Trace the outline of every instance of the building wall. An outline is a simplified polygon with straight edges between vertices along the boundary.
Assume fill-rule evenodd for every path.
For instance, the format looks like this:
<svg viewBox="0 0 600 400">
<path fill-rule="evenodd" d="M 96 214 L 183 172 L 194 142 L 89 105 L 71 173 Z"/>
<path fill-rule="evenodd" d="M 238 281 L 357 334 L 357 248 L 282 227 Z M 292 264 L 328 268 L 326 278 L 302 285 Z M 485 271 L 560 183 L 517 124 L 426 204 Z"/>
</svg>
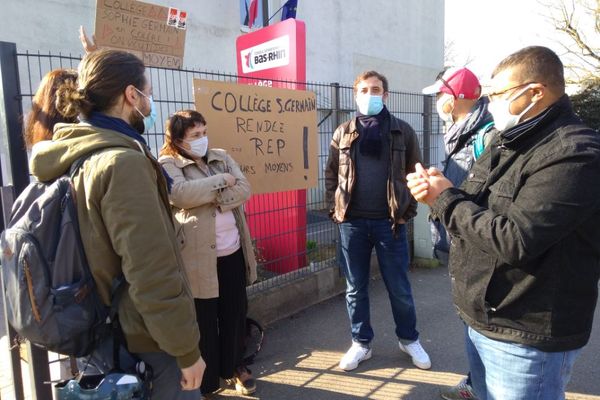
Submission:
<svg viewBox="0 0 600 400">
<path fill-rule="evenodd" d="M 307 79 L 311 81 L 351 83 L 357 74 L 367 69 L 376 69 L 388 77 L 391 89 L 412 92 L 418 91 L 432 80 L 443 65 L 444 37 L 444 0 L 368 0 L 299 0 L 297 18 L 306 22 L 307 30 Z M 78 37 L 78 28 L 82 24 L 89 33 L 94 30 L 95 0 L 0 0 L 3 18 L 0 27 L 0 41 L 16 42 L 19 51 L 72 53 L 76 55 L 82 52 Z M 151 0 L 152 3 L 179 8 L 188 11 L 188 26 L 184 62 L 186 68 L 235 73 L 235 38 L 240 35 L 239 0 Z M 280 7 L 286 0 L 269 0 L 272 12 Z M 276 15 L 272 23 L 280 19 Z"/>
</svg>

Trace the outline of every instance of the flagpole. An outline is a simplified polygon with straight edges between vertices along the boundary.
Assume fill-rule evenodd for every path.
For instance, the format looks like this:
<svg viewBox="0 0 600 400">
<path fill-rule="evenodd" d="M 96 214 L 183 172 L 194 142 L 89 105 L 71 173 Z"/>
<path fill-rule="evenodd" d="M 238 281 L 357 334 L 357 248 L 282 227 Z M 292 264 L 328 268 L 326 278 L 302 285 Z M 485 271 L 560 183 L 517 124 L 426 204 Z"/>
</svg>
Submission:
<svg viewBox="0 0 600 400">
<path fill-rule="evenodd" d="M 270 19 L 271 18 L 267 19 L 268 13 L 268 5 L 269 1 L 267 0 L 262 0 L 262 5 L 263 11 L 262 16 L 263 14 L 263 27 L 267 27 L 270 20 Z"/>
<path fill-rule="evenodd" d="M 285 6 L 287 2 L 285 3 L 276 11 L 275 12 L 267 21 L 267 25 L 273 17 L 281 10 L 282 10 L 284 6 Z"/>
</svg>

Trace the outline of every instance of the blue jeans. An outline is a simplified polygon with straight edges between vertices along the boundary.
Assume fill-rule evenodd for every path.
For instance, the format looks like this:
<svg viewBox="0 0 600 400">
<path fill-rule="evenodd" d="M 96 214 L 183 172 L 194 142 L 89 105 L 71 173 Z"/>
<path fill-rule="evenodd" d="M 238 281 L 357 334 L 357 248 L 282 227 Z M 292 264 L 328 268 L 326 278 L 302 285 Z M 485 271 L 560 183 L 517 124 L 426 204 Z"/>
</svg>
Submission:
<svg viewBox="0 0 600 400">
<path fill-rule="evenodd" d="M 351 324 L 351 332 L 353 341 L 368 345 L 374 337 L 374 333 L 370 323 L 370 314 L 368 288 L 370 273 L 370 260 L 373 247 L 375 247 L 381 274 L 387 288 L 396 327 L 396 335 L 403 343 L 408 343 L 418 339 L 418 333 L 416 329 L 416 314 L 408 274 L 409 256 L 406 229 L 405 225 L 398 225 L 397 230 L 397 237 L 393 236 L 391 220 L 387 219 L 371 219 L 357 218 L 339 224 L 342 255 L 342 268 L 347 282 L 346 297 L 347 308 Z"/>
<path fill-rule="evenodd" d="M 467 354 L 469 359 L 472 387 L 480 400 L 565 400 L 565 387 L 570 380 L 573 364 L 581 349 L 563 352 L 545 352 L 529 346 L 490 339 L 467 326 L 466 337 Z"/>
</svg>

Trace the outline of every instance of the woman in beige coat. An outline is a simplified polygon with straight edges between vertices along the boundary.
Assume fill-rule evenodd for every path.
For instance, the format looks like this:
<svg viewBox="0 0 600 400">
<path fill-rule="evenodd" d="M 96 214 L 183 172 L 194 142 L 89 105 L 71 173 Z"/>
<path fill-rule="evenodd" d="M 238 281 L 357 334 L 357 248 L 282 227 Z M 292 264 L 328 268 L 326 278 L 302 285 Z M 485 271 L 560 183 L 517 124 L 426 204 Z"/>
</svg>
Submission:
<svg viewBox="0 0 600 400">
<path fill-rule="evenodd" d="M 237 391 L 245 395 L 253 393 L 256 387 L 250 371 L 242 364 L 247 310 L 246 286 L 256 281 L 256 263 L 251 240 L 242 205 L 250 197 L 250 185 L 237 164 L 223 149 L 208 149 L 207 125 L 203 116 L 194 110 L 183 110 L 175 113 L 167 123 L 165 142 L 160 152 L 159 161 L 173 180 L 170 197 L 176 220 L 181 224 L 179 235 L 185 268 L 195 301 L 198 322 L 201 334 L 200 351 L 207 365 L 201 387 L 203 395 L 219 390 L 219 377 L 234 383 Z"/>
</svg>

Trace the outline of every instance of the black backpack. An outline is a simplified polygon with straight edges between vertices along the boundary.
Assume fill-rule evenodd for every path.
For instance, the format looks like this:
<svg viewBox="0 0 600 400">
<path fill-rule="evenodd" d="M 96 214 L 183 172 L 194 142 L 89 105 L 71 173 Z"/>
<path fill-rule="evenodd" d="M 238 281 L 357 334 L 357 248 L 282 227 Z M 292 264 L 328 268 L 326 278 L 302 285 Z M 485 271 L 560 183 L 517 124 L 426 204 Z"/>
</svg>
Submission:
<svg viewBox="0 0 600 400">
<path fill-rule="evenodd" d="M 15 201 L 9 223 L 0 238 L 1 253 L 1 265 L 3 269 L 5 298 L 8 321 L 18 334 L 32 343 L 50 351 L 77 357 L 90 354 L 102 337 L 111 332 L 111 309 L 103 304 L 97 292 L 80 237 L 74 188 L 71 180 L 91 153 L 74 162 L 68 173 L 50 182 L 31 182 Z"/>
</svg>

